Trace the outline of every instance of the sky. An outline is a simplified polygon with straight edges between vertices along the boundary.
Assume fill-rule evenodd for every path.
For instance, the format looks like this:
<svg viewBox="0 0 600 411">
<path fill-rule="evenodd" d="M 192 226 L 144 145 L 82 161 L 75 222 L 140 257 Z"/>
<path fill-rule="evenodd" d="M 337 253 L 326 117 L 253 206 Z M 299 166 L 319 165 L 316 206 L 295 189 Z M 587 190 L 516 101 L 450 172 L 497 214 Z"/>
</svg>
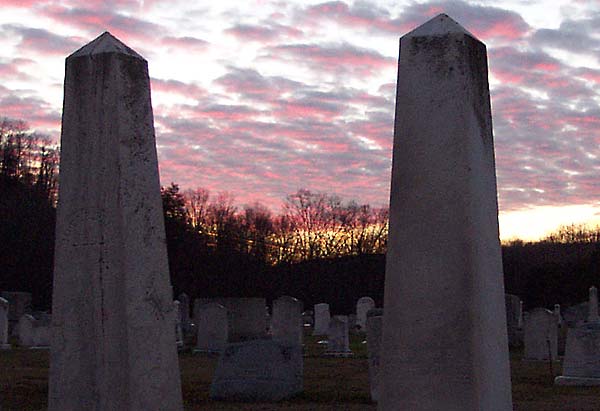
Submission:
<svg viewBox="0 0 600 411">
<path fill-rule="evenodd" d="M 227 190 L 240 206 L 258 201 L 277 212 L 285 197 L 303 188 L 377 206 L 388 206 L 399 37 L 440 13 L 447 13 L 487 45 L 495 144 L 501 238 L 535 239 L 562 224 L 583 223 L 600 224 L 600 0 L 388 1 L 321 1 L 233 0 L 210 1 L 108 0 L 0 0 L 0 117 L 26 120 L 32 128 L 59 143 L 65 57 L 107 30 L 145 57 L 149 65 L 161 184 L 177 183 L 182 190 L 203 187 L 214 195 Z"/>
</svg>

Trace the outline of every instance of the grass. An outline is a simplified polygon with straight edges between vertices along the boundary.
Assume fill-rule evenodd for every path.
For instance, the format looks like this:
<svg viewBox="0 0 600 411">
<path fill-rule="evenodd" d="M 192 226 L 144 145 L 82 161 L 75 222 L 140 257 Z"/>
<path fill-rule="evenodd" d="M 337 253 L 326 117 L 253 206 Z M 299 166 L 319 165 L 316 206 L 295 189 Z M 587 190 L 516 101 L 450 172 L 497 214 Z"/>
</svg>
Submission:
<svg viewBox="0 0 600 411">
<path fill-rule="evenodd" d="M 208 394 L 211 380 L 218 358 L 185 352 L 179 355 L 182 380 L 182 389 L 186 411 L 207 410 L 343 410 L 376 410 L 376 405 L 370 401 L 366 352 L 366 345 L 362 344 L 363 336 L 352 336 L 350 344 L 356 356 L 345 359 L 318 357 L 326 348 L 317 344 L 318 338 L 307 335 L 305 339 L 307 355 L 304 366 L 304 392 L 293 399 L 275 404 L 254 403 L 248 404 L 210 401 Z M 514 410 L 523 411 L 600 411 L 600 387 L 559 387 L 553 385 L 548 363 L 522 361 L 520 352 L 511 352 L 511 367 Z M 4 411 L 39 411 L 46 410 L 47 397 L 48 351 L 14 349 L 9 351 L 0 351 L 0 408 Z M 553 373 L 559 375 L 560 367 L 555 363 Z"/>
</svg>

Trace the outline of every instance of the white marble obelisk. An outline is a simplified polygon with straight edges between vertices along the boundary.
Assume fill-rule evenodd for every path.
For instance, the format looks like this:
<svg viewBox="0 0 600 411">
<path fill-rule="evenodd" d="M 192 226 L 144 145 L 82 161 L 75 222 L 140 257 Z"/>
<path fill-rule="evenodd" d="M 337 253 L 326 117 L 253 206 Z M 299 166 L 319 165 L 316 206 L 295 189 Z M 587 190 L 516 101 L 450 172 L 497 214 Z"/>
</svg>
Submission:
<svg viewBox="0 0 600 411">
<path fill-rule="evenodd" d="M 49 411 L 183 411 L 174 322 L 167 256 L 147 62 L 140 55 L 107 32 L 68 57 L 66 63 L 61 143 L 61 176 L 57 217 L 53 297 L 53 315 L 49 383 Z"/>
<path fill-rule="evenodd" d="M 441 14 L 401 38 L 397 91 L 391 193 L 389 242 L 387 255 L 382 353 L 381 358 L 382 374 L 379 410 L 509 411 L 512 407 L 502 265 L 499 238 L 494 152 L 487 72 L 486 46 L 446 15 Z"/>
</svg>

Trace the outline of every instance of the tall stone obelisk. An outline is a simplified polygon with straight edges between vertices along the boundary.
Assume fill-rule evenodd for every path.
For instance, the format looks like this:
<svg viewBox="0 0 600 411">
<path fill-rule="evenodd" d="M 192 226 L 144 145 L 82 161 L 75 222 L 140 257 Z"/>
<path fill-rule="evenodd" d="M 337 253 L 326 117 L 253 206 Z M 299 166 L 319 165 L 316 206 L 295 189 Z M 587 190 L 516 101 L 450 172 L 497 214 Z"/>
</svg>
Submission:
<svg viewBox="0 0 600 411">
<path fill-rule="evenodd" d="M 401 38 L 398 76 L 392 174 L 389 241 L 386 266 L 385 305 L 382 358 L 383 371 L 379 410 L 512 411 L 511 389 L 501 255 L 499 236 L 494 152 L 487 71 L 486 46 L 445 14 L 441 14 Z"/>
<path fill-rule="evenodd" d="M 147 63 L 140 55 L 107 32 L 68 57 L 66 61 L 62 126 L 59 200 L 57 214 L 56 241 L 53 293 L 53 316 L 49 384 L 49 411 L 179 411 L 183 409 L 173 319 L 172 289 L 170 285 Z"/>
</svg>

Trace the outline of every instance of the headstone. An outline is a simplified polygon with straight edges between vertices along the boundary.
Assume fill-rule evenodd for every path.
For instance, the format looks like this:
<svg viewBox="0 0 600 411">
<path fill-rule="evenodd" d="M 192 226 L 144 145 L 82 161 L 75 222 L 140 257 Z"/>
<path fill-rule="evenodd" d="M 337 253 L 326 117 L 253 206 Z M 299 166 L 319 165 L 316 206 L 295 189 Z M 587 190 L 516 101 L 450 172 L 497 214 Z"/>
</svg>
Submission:
<svg viewBox="0 0 600 411">
<path fill-rule="evenodd" d="M 174 315 L 175 337 L 176 337 L 176 346 L 180 349 L 184 347 L 183 332 L 181 320 L 181 304 L 179 300 L 174 300 L 173 303 L 174 307 L 173 311 Z"/>
<path fill-rule="evenodd" d="M 485 45 L 446 15 L 441 14 L 401 38 L 396 104 L 388 248 L 386 259 L 382 359 L 382 381 L 379 410 L 511 410 L 512 404 L 501 252 L 499 238 L 494 152 Z"/>
<path fill-rule="evenodd" d="M 280 401 L 302 391 L 303 385 L 302 348 L 297 345 L 288 345 L 280 341 L 272 340 L 258 339 L 249 341 L 229 344 L 220 357 L 213 379 L 210 390 L 210 398 L 217 400 L 257 401 L 264 402 Z"/>
<path fill-rule="evenodd" d="M 8 321 L 9 303 L 5 298 L 0 298 L 0 350 L 9 349 L 12 347 L 8 342 Z"/>
<path fill-rule="evenodd" d="M 24 314 L 19 321 L 18 326 L 18 342 L 21 347 L 31 347 L 35 346 L 34 336 L 35 318 L 29 314 Z"/>
<path fill-rule="evenodd" d="M 199 298 L 194 301 L 194 309 L 210 302 L 214 302 L 222 305 L 227 309 L 229 330 L 228 331 L 228 342 L 237 342 L 266 337 L 266 330 L 267 324 L 265 314 L 266 299 L 262 298 L 226 298 Z M 196 314 L 193 315 L 196 319 Z"/>
<path fill-rule="evenodd" d="M 173 316 L 172 291 L 169 274 L 147 62 L 140 55 L 107 32 L 70 55 L 66 60 L 60 163 L 61 177 L 57 215 L 52 317 L 53 323 L 49 378 L 49 411 L 80 410 L 177 411 L 183 410 Z"/>
<path fill-rule="evenodd" d="M 559 327 L 561 326 L 563 321 L 562 320 L 561 312 L 561 308 L 559 304 L 555 304 L 554 306 L 554 310 L 553 312 L 556 318 L 557 323 Z"/>
<path fill-rule="evenodd" d="M 327 349 L 323 356 L 332 357 L 351 357 L 353 354 L 349 347 L 348 322 L 348 316 L 336 315 L 331 318 L 328 333 L 328 342 Z"/>
<path fill-rule="evenodd" d="M 301 346 L 303 341 L 303 326 L 302 317 L 303 303 L 297 299 L 289 296 L 283 296 L 273 301 L 272 330 L 271 334 L 274 339 L 288 343 L 290 345 L 296 344 Z"/>
<path fill-rule="evenodd" d="M 510 294 L 505 294 L 505 303 L 507 323 L 507 332 L 509 344 L 512 347 L 520 346 L 522 344 L 521 321 L 521 316 L 522 302 L 518 296 Z"/>
<path fill-rule="evenodd" d="M 17 292 L 5 291 L 0 293 L 0 296 L 9 302 L 8 320 L 9 322 L 8 328 L 9 336 L 13 336 L 17 335 L 17 325 L 24 314 L 32 314 L 31 305 L 32 297 L 30 292 Z"/>
<path fill-rule="evenodd" d="M 373 308 L 375 308 L 375 304 L 374 300 L 370 297 L 361 297 L 356 304 L 356 324 L 360 329 L 361 331 L 365 331 L 366 326 L 366 322 L 367 312 Z"/>
<path fill-rule="evenodd" d="M 35 348 L 49 347 L 50 343 L 50 327 L 42 321 L 38 320 L 29 314 L 24 314 L 19 321 L 18 326 L 18 339 L 20 347 Z"/>
<path fill-rule="evenodd" d="M 557 349 L 557 325 L 556 318 L 553 312 L 543 308 L 537 308 L 525 314 L 524 327 L 524 354 L 523 358 L 529 360 L 555 360 L 558 358 Z"/>
<path fill-rule="evenodd" d="M 588 318 L 588 322 L 596 323 L 600 321 L 600 317 L 598 313 L 598 292 L 596 287 L 592 286 L 589 290 L 589 297 Z"/>
<path fill-rule="evenodd" d="M 380 375 L 379 371 L 380 367 L 380 358 L 381 346 L 383 310 L 374 308 L 367 313 L 366 327 L 368 355 L 369 379 L 371 399 L 374 401 L 379 401 L 380 379 Z"/>
<path fill-rule="evenodd" d="M 185 293 L 181 293 L 178 298 L 178 300 L 180 303 L 180 320 L 182 328 L 184 334 L 188 334 L 191 330 L 190 311 L 190 300 L 189 296 Z"/>
<path fill-rule="evenodd" d="M 564 322 L 567 326 L 571 328 L 584 323 L 588 321 L 589 314 L 589 300 L 569 307 L 563 310 L 561 308 L 561 314 Z"/>
<path fill-rule="evenodd" d="M 312 310 L 307 310 L 302 313 L 303 323 L 305 327 L 308 326 L 312 326 L 314 325 L 314 321 L 313 314 L 314 314 Z"/>
<path fill-rule="evenodd" d="M 330 321 L 330 316 L 329 305 L 325 303 L 322 303 L 314 305 L 314 324 L 313 335 L 322 336 L 328 334 L 328 330 Z"/>
<path fill-rule="evenodd" d="M 600 385 L 600 322 L 589 322 L 568 329 L 565 356 L 563 362 L 563 374 L 555 379 L 555 384 L 560 385 L 595 386 Z"/>
<path fill-rule="evenodd" d="M 197 332 L 197 344 L 194 352 L 219 353 L 225 348 L 228 340 L 228 322 L 227 309 L 223 306 L 214 302 L 195 306 L 195 320 Z"/>
</svg>

